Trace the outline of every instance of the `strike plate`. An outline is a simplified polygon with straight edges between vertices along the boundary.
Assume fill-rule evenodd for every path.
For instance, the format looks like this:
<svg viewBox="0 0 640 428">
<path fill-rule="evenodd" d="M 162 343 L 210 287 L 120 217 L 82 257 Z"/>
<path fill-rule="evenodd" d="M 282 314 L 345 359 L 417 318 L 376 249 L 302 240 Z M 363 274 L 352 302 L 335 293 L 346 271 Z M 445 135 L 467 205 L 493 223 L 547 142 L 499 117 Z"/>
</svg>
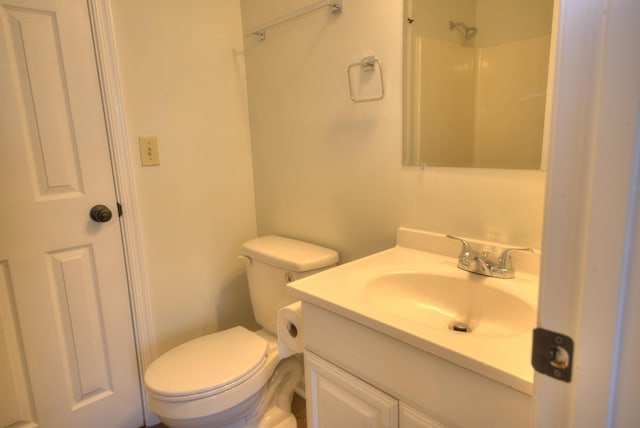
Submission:
<svg viewBox="0 0 640 428">
<path fill-rule="evenodd" d="M 540 328 L 536 328 L 533 332 L 532 363 L 535 370 L 559 380 L 567 382 L 571 381 L 572 364 L 574 348 L 573 340 L 568 336 Z"/>
</svg>

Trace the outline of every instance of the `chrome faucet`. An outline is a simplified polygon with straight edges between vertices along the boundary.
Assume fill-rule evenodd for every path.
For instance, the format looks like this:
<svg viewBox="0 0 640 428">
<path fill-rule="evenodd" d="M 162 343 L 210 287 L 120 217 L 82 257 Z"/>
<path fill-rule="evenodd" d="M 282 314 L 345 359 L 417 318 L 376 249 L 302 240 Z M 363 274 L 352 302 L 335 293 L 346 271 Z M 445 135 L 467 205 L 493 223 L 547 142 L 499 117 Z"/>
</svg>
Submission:
<svg viewBox="0 0 640 428">
<path fill-rule="evenodd" d="M 500 256 L 496 258 L 488 251 L 477 251 L 472 248 L 468 241 L 451 235 L 446 235 L 446 237 L 460 241 L 462 244 L 462 248 L 458 258 L 458 262 L 457 267 L 463 270 L 482 275 L 493 277 L 508 279 L 515 277 L 515 272 L 511 258 L 511 252 L 516 251 L 525 251 L 533 253 L 533 249 L 529 248 L 508 248 L 503 251 Z"/>
</svg>

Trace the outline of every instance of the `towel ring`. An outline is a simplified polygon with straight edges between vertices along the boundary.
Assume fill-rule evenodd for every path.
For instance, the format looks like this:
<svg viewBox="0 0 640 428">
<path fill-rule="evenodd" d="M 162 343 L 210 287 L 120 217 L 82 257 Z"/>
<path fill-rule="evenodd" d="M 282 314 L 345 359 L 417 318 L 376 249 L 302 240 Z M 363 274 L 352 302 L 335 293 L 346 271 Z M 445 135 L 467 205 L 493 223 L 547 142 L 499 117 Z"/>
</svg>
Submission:
<svg viewBox="0 0 640 428">
<path fill-rule="evenodd" d="M 350 96 L 352 101 L 355 103 L 377 101 L 384 98 L 384 89 L 383 72 L 381 62 L 374 56 L 367 56 L 360 61 L 349 65 L 347 69 Z M 351 70 L 355 67 L 361 67 L 363 72 L 374 72 L 376 64 L 378 65 L 380 80 L 380 95 L 376 97 L 366 98 L 358 98 L 354 95 L 352 78 L 351 77 Z"/>
</svg>

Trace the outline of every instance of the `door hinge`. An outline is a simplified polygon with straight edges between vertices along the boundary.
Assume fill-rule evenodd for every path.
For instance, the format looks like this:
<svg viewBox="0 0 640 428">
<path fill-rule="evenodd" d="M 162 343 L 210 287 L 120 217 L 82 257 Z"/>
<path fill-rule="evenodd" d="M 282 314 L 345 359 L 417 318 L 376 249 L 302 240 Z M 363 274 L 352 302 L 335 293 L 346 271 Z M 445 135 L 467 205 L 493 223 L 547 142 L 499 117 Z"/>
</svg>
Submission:
<svg viewBox="0 0 640 428">
<path fill-rule="evenodd" d="M 532 363 L 535 370 L 542 373 L 559 380 L 570 382 L 571 378 L 574 346 L 573 340 L 568 336 L 558 333 L 540 328 L 536 328 L 533 332 Z"/>
<path fill-rule="evenodd" d="M 117 204 L 118 217 L 122 217 L 123 213 L 122 206 L 118 201 Z"/>
</svg>

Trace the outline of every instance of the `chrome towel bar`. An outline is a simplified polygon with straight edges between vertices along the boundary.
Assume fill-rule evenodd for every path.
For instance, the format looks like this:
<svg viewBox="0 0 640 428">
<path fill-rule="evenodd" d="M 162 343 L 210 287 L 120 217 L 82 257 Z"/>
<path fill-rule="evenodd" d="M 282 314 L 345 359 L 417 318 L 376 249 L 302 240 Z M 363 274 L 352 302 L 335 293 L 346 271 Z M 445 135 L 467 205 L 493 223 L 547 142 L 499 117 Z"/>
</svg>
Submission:
<svg viewBox="0 0 640 428">
<path fill-rule="evenodd" d="M 266 22 L 260 25 L 254 27 L 244 34 L 248 36 L 252 35 L 257 37 L 257 39 L 261 41 L 266 39 L 266 30 L 289 21 L 303 16 L 314 11 L 324 7 L 330 7 L 333 14 L 337 14 L 341 13 L 343 5 L 343 0 L 322 0 L 305 7 L 298 9 L 287 14 Z"/>
</svg>

